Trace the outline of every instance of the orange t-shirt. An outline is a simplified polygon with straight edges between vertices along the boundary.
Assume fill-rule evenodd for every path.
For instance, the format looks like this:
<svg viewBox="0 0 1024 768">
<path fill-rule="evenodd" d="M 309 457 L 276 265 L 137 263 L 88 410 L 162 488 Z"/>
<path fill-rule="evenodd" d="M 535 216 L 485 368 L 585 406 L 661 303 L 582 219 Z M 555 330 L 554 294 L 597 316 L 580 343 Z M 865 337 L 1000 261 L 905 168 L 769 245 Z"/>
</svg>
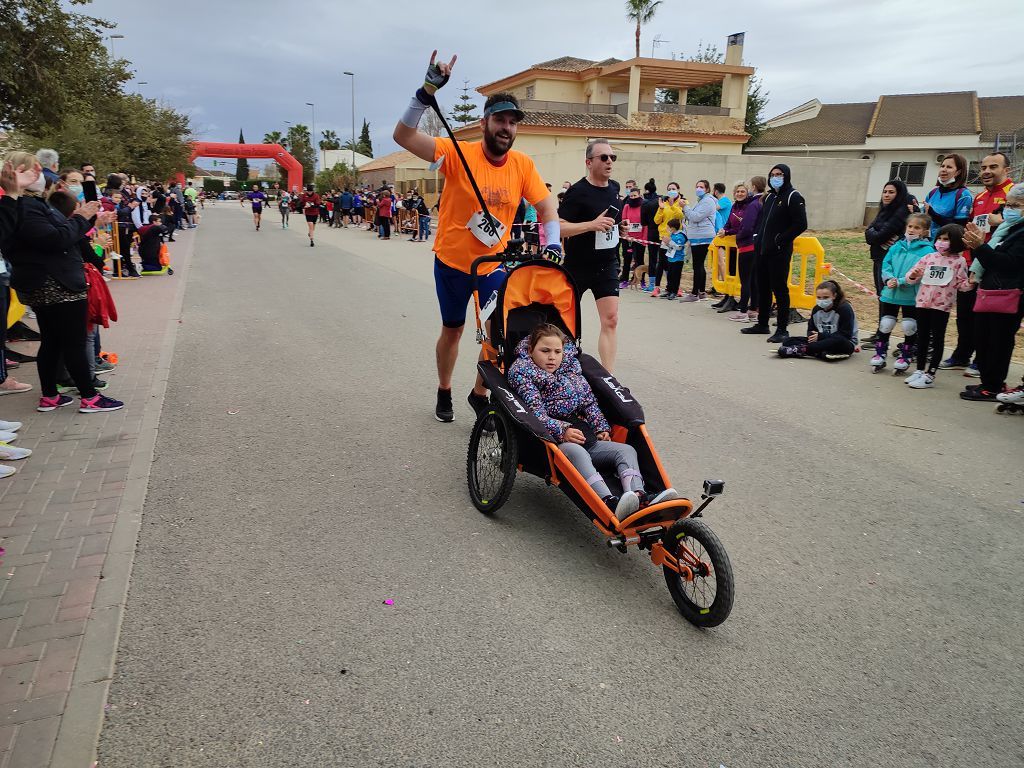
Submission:
<svg viewBox="0 0 1024 768">
<path fill-rule="evenodd" d="M 459 142 L 460 146 L 491 214 L 505 225 L 506 229 L 498 245 L 489 248 L 467 228 L 467 223 L 481 207 L 451 140 L 447 138 L 435 138 L 434 161 L 444 158 L 439 170 L 445 176 L 445 185 L 441 199 L 437 232 L 433 249 L 440 261 L 451 267 L 469 275 L 473 260 L 481 256 L 502 252 L 510 238 L 513 219 L 522 197 L 534 206 L 550 194 L 531 158 L 515 150 L 508 151 L 504 164 L 496 166 L 485 157 L 481 142 Z M 496 268 L 498 264 L 482 264 L 478 270 L 485 275 Z"/>
</svg>

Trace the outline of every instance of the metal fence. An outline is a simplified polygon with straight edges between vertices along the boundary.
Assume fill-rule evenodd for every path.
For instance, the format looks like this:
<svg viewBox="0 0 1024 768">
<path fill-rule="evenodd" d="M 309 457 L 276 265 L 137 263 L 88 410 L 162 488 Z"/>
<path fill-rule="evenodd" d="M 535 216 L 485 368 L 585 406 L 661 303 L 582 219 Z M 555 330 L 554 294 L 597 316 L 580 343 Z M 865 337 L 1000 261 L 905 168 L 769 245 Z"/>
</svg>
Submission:
<svg viewBox="0 0 1024 768">
<path fill-rule="evenodd" d="M 997 134 L 994 144 L 993 150 L 1005 153 L 1009 159 L 1010 167 L 1009 177 L 1018 181 L 1024 179 L 1024 126 L 1013 133 L 1001 133 Z"/>
<path fill-rule="evenodd" d="M 704 106 L 684 104 L 685 105 L 665 103 L 641 103 L 639 106 L 641 112 L 649 112 L 671 114 L 698 115 L 713 116 L 729 116 L 730 110 L 724 107 Z"/>
</svg>

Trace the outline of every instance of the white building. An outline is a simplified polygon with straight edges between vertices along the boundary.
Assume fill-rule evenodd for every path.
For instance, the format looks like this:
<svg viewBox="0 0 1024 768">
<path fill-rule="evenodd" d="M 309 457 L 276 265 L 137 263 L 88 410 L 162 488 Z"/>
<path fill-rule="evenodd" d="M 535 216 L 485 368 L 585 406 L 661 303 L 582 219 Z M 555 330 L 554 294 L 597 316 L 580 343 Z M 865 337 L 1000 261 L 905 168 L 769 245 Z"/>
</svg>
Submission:
<svg viewBox="0 0 1024 768">
<path fill-rule="evenodd" d="M 872 218 L 884 184 L 895 177 L 904 180 L 912 194 L 922 197 L 935 185 L 938 167 L 946 154 L 963 154 L 970 163 L 969 184 L 975 186 L 979 161 L 987 154 L 997 149 L 1007 152 L 1015 166 L 1012 178 L 1019 180 L 1021 163 L 1024 159 L 1024 96 L 979 97 L 975 91 L 893 95 L 882 96 L 875 102 L 824 105 L 817 98 L 768 121 L 768 127 L 755 143 L 748 144 L 745 152 L 755 154 L 864 159 L 872 162 L 868 183 L 865 216 Z"/>
<path fill-rule="evenodd" d="M 341 163 L 351 166 L 353 161 L 353 155 L 355 160 L 355 166 L 357 169 L 363 165 L 372 161 L 373 158 L 367 156 L 360 153 L 342 149 L 343 150 L 319 150 L 319 169 L 322 170 L 333 168 L 336 164 Z"/>
</svg>

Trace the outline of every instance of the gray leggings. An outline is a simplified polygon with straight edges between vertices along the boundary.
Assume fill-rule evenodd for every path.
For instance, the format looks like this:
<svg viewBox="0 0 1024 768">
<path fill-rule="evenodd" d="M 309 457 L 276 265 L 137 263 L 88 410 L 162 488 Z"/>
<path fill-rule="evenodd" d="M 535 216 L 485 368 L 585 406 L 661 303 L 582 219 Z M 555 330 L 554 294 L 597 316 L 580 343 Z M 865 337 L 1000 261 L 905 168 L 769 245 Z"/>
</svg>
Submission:
<svg viewBox="0 0 1024 768">
<path fill-rule="evenodd" d="M 601 499 L 612 494 L 598 469 L 613 470 L 619 477 L 624 491 L 644 491 L 644 486 L 642 476 L 639 470 L 637 454 L 633 447 L 626 444 L 608 441 L 598 441 L 589 451 L 580 444 L 564 442 L 559 444 L 559 448 L 594 490 Z"/>
</svg>

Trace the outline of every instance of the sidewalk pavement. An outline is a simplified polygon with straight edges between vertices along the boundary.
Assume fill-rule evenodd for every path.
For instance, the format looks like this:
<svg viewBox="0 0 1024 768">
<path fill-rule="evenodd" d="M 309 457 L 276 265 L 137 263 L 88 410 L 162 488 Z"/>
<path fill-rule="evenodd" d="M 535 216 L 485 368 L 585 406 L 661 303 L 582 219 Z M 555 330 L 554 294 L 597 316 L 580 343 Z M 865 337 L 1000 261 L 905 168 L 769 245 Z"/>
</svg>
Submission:
<svg viewBox="0 0 1024 768">
<path fill-rule="evenodd" d="M 174 275 L 109 283 L 121 321 L 101 331 L 103 349 L 119 354 L 119 366 L 106 377 L 111 384 L 106 394 L 126 402 L 124 410 L 105 414 L 79 414 L 75 405 L 44 414 L 34 411 L 40 391 L 34 363 L 24 363 L 10 375 L 35 387 L 31 393 L 0 396 L 0 418 L 25 422 L 16 445 L 34 450 L 28 459 L 11 463 L 20 471 L 0 484 L 0 537 L 6 551 L 0 566 L 0 768 L 88 768 L 93 765 L 111 676 L 171 359 L 196 231 L 184 231 L 170 248 Z M 11 349 L 34 352 L 35 344 L 13 344 Z"/>
</svg>

